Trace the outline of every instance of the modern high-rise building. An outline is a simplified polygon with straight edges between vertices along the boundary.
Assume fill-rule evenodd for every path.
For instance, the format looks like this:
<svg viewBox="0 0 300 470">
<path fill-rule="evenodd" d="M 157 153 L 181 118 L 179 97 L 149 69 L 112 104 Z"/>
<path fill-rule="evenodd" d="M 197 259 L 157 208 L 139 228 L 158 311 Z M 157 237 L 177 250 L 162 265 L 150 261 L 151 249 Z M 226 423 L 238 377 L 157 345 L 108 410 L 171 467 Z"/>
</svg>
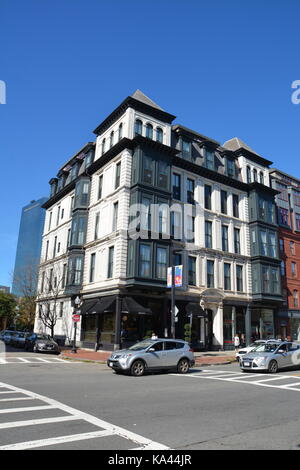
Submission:
<svg viewBox="0 0 300 470">
<path fill-rule="evenodd" d="M 43 317 L 49 318 L 54 312 L 55 334 L 72 337 L 72 315 L 75 300 L 80 301 L 81 320 L 77 329 L 77 338 L 84 347 L 118 348 L 148 336 L 153 329 L 160 336 L 171 335 L 173 327 L 171 290 L 167 286 L 168 266 L 183 266 L 182 285 L 175 289 L 176 323 L 176 337 L 189 339 L 196 349 L 233 348 L 232 340 L 236 333 L 245 341 L 275 336 L 275 319 L 282 302 L 278 245 L 278 228 L 274 199 L 277 191 L 269 186 L 269 171 L 270 161 L 258 154 L 237 137 L 222 144 L 182 125 L 173 123 L 175 116 L 164 110 L 138 90 L 127 98 L 95 129 L 96 142 L 89 142 L 66 162 L 50 181 L 51 193 L 45 205 L 46 213 L 39 278 L 38 305 L 35 327 L 36 331 L 45 329 Z"/>
<path fill-rule="evenodd" d="M 45 211 L 41 206 L 46 202 L 47 198 L 41 198 L 38 200 L 34 200 L 24 207 L 23 207 L 21 216 L 15 262 L 12 287 L 12 294 L 20 297 L 24 296 L 24 286 L 34 293 L 34 287 L 36 287 L 37 276 L 40 259 L 43 232 L 45 216 Z"/>
</svg>

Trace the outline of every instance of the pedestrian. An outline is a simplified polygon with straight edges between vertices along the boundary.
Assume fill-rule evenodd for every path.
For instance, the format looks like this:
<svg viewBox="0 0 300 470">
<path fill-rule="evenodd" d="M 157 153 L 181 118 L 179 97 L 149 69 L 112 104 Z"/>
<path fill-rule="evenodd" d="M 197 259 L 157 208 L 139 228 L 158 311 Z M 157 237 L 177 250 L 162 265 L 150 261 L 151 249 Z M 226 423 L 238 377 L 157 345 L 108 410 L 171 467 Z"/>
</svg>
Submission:
<svg viewBox="0 0 300 470">
<path fill-rule="evenodd" d="M 154 340 L 158 339 L 158 337 L 154 331 L 153 330 L 151 337 L 152 340 Z"/>
<path fill-rule="evenodd" d="M 237 333 L 234 337 L 234 346 L 236 351 L 238 351 L 240 344 L 240 339 Z"/>
</svg>

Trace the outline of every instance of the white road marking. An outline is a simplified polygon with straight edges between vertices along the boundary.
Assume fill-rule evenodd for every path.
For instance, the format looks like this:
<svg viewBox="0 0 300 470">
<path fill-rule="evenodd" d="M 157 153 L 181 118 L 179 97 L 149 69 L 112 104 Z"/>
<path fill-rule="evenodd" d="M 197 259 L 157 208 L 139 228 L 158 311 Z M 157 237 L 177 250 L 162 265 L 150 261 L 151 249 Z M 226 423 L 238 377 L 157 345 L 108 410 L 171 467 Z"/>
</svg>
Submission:
<svg viewBox="0 0 300 470">
<path fill-rule="evenodd" d="M 92 439 L 109 436 L 112 434 L 110 431 L 105 430 L 103 431 L 99 431 L 87 433 L 77 434 L 66 436 L 61 436 L 53 438 L 30 441 L 8 445 L 0 446 L 0 450 L 25 450 L 35 448 L 48 446 L 77 441 L 84 440 Z"/>
<path fill-rule="evenodd" d="M 89 423 L 102 430 L 89 433 L 85 433 L 74 435 L 51 438 L 25 442 L 16 444 L 10 444 L 0 447 L 0 450 L 7 450 L 11 449 L 15 450 L 41 447 L 79 440 L 84 440 L 103 437 L 105 435 L 111 435 L 118 436 L 137 444 L 139 449 L 158 450 L 169 450 L 167 446 L 110 423 L 96 417 L 63 404 L 53 399 L 34 393 L 30 391 L 13 386 L 4 383 L 0 383 L 0 387 L 5 387 L 13 392 L 17 392 L 23 394 L 31 399 L 39 400 L 47 404 L 43 406 L 28 407 L 26 408 L 17 408 L 0 410 L 2 414 L 7 413 L 22 412 L 51 409 L 57 409 L 66 413 L 73 419 L 81 420 Z M 14 427 L 22 427 L 24 421 L 18 421 L 11 423 L 4 423 L 3 426 Z M 44 422 L 40 424 L 45 424 L 56 418 L 45 418 Z M 31 423 L 29 425 L 39 424 L 38 420 L 27 420 Z M 61 418 L 57 418 L 57 422 L 60 420 L 64 421 L 65 417 Z"/>
<path fill-rule="evenodd" d="M 15 357 L 7 356 L 5 359 L 1 358 L 0 361 L 0 366 L 2 365 L 21 364 L 37 364 L 41 363 L 54 364 L 80 364 L 80 361 L 67 361 L 63 359 L 57 358 L 47 358 L 47 359 L 39 357 L 30 357 L 26 358 L 20 357 Z"/>
<path fill-rule="evenodd" d="M 30 363 L 28 362 L 31 362 L 27 359 L 21 357 L 17 357 L 15 358 L 20 360 L 20 362 Z"/>
<path fill-rule="evenodd" d="M 21 427 L 30 426 L 40 425 L 44 424 L 57 423 L 68 421 L 73 421 L 79 419 L 75 416 L 70 416 L 57 417 L 49 418 L 45 418 L 29 420 L 18 421 L 12 422 L 0 423 L 0 429 L 5 429 Z"/>
<path fill-rule="evenodd" d="M 261 377 L 261 374 L 247 374 L 243 373 L 242 375 L 238 372 L 228 371 L 224 373 L 221 371 L 213 371 L 203 370 L 202 373 L 184 375 L 180 374 L 173 374 L 171 375 L 178 376 L 198 379 L 217 380 L 236 383 L 249 384 L 264 387 L 275 388 L 285 390 L 291 390 L 300 392 L 300 388 L 296 388 L 294 387 L 298 385 L 300 387 L 300 376 L 298 382 L 293 382 L 288 384 L 282 385 L 277 385 L 271 384 L 268 382 L 286 379 L 291 380 L 295 378 L 295 376 L 283 375 L 276 375 L 276 377 L 272 374 L 264 374 L 264 377 L 270 377 L 270 378 L 258 380 L 247 380 L 256 377 Z M 206 374 L 209 372 L 210 375 Z"/>
<path fill-rule="evenodd" d="M 7 402 L 18 401 L 29 400 L 33 400 L 33 398 L 29 397 L 17 397 L 13 398 L 10 398 L 0 399 L 0 402 Z"/>
</svg>

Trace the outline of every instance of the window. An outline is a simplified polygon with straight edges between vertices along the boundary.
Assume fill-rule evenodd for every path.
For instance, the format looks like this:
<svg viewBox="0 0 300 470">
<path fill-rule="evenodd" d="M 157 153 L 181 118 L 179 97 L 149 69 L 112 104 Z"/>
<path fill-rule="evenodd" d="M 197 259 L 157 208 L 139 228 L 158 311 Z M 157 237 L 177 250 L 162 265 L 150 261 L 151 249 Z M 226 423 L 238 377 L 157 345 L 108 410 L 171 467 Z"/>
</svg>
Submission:
<svg viewBox="0 0 300 470">
<path fill-rule="evenodd" d="M 51 228 L 52 216 L 52 212 L 49 213 L 49 219 L 48 230 L 49 232 Z"/>
<path fill-rule="evenodd" d="M 113 277 L 114 267 L 114 246 L 110 247 L 109 246 L 108 255 L 108 271 L 107 276 L 108 278 L 112 278 Z"/>
<path fill-rule="evenodd" d="M 163 161 L 159 161 L 158 164 L 158 187 L 165 189 L 168 189 L 169 183 L 169 166 L 167 162 Z"/>
<path fill-rule="evenodd" d="M 189 178 L 187 180 L 187 202 L 190 204 L 194 204 L 194 180 Z"/>
<path fill-rule="evenodd" d="M 271 201 L 267 201 L 267 218 L 268 222 L 273 223 L 275 223 L 275 206 L 273 202 Z"/>
<path fill-rule="evenodd" d="M 70 211 L 70 215 L 69 215 L 71 218 L 72 214 L 74 208 L 75 200 L 75 196 L 72 196 L 71 199 Z"/>
<path fill-rule="evenodd" d="M 94 154 L 94 152 L 93 151 L 89 151 L 85 156 L 85 169 L 89 167 L 91 164 L 93 160 Z"/>
<path fill-rule="evenodd" d="M 113 216 L 112 231 L 116 231 L 117 230 L 118 216 L 118 202 L 115 202 L 113 205 Z"/>
<path fill-rule="evenodd" d="M 102 197 L 103 181 L 103 174 L 99 176 L 98 185 L 98 199 L 99 201 Z"/>
<path fill-rule="evenodd" d="M 151 275 L 151 246 L 147 244 L 140 244 L 139 249 L 139 275 L 142 277 L 150 277 Z"/>
<path fill-rule="evenodd" d="M 153 139 L 153 126 L 151 124 L 147 123 L 146 128 L 146 137 L 150 139 Z"/>
<path fill-rule="evenodd" d="M 156 274 L 157 278 L 157 279 L 164 280 L 166 280 L 167 276 L 167 249 L 165 248 L 159 247 L 158 246 L 157 251 Z"/>
<path fill-rule="evenodd" d="M 85 241 L 87 215 L 82 215 L 78 214 L 76 217 L 75 215 L 72 222 L 71 237 L 71 245 L 83 245 Z"/>
<path fill-rule="evenodd" d="M 236 254 L 240 254 L 241 253 L 240 246 L 240 229 L 236 228 L 234 228 L 234 251 Z"/>
<path fill-rule="evenodd" d="M 295 262 L 291 262 L 291 273 L 293 277 L 295 277 L 297 273 L 297 267 Z"/>
<path fill-rule="evenodd" d="M 289 225 L 288 216 L 288 210 L 283 208 L 279 208 L 278 214 L 279 218 L 279 224 L 287 226 Z"/>
<path fill-rule="evenodd" d="M 102 148 L 101 153 L 102 155 L 105 153 L 106 141 L 105 137 L 102 141 Z"/>
<path fill-rule="evenodd" d="M 300 231 L 300 214 L 295 213 L 295 229 L 296 231 Z"/>
<path fill-rule="evenodd" d="M 279 276 L 278 269 L 276 268 L 272 268 L 271 271 L 271 275 L 272 289 L 272 293 L 277 294 L 279 293 Z"/>
<path fill-rule="evenodd" d="M 285 263 L 286 262 L 282 261 L 281 262 L 280 268 L 281 276 L 285 276 Z"/>
<path fill-rule="evenodd" d="M 214 286 L 214 261 L 210 260 L 207 260 L 207 287 L 209 288 L 213 288 Z"/>
<path fill-rule="evenodd" d="M 211 200 L 212 190 L 211 186 L 207 185 L 205 185 L 205 209 L 211 210 L 212 205 L 211 204 Z"/>
<path fill-rule="evenodd" d="M 45 276 L 45 271 L 43 271 L 42 274 L 41 281 L 41 285 L 40 290 L 42 294 L 44 292 Z"/>
<path fill-rule="evenodd" d="M 239 218 L 239 196 L 235 194 L 234 193 L 232 197 L 233 211 L 233 217 Z"/>
<path fill-rule="evenodd" d="M 267 256 L 267 235 L 266 231 L 260 230 L 259 235 L 260 233 L 260 254 L 264 256 Z"/>
<path fill-rule="evenodd" d="M 63 269 L 62 280 L 61 284 L 62 288 L 65 288 L 66 281 L 67 265 L 68 264 L 63 264 Z"/>
<path fill-rule="evenodd" d="M 275 257 L 277 256 L 276 243 L 276 236 L 275 232 L 269 232 L 269 256 L 276 258 Z"/>
<path fill-rule="evenodd" d="M 56 235 L 54 239 L 53 252 L 53 259 L 56 255 L 57 240 L 57 237 Z"/>
<path fill-rule="evenodd" d="M 191 144 L 190 142 L 183 139 L 182 142 L 182 150 L 183 156 L 185 156 L 189 157 L 191 153 Z"/>
<path fill-rule="evenodd" d="M 152 199 L 147 197 L 142 196 L 141 209 L 141 228 L 145 230 L 151 230 L 151 209 Z"/>
<path fill-rule="evenodd" d="M 70 174 L 71 178 L 70 178 L 72 182 L 77 176 L 78 174 L 78 171 L 79 167 L 77 163 L 76 163 L 72 166 Z"/>
<path fill-rule="evenodd" d="M 113 130 L 110 134 L 110 149 L 114 144 L 114 132 Z"/>
<path fill-rule="evenodd" d="M 260 172 L 259 175 L 259 179 L 261 184 L 264 184 L 264 177 L 263 172 Z"/>
<path fill-rule="evenodd" d="M 224 290 L 231 290 L 231 264 L 227 263 L 224 263 Z"/>
<path fill-rule="evenodd" d="M 266 202 L 263 198 L 259 197 L 258 201 L 259 217 L 260 219 L 265 220 L 266 216 Z"/>
<path fill-rule="evenodd" d="M 53 287 L 52 280 L 53 282 L 53 269 L 50 269 L 49 279 L 48 288 L 48 292 L 51 292 Z"/>
<path fill-rule="evenodd" d="M 224 225 L 222 225 L 222 250 L 225 251 L 229 251 L 228 242 L 228 226 Z"/>
<path fill-rule="evenodd" d="M 236 268 L 236 280 L 237 290 L 238 292 L 242 292 L 243 290 L 243 266 L 239 265 L 237 265 Z"/>
<path fill-rule="evenodd" d="M 57 216 L 56 225 L 58 225 L 59 224 L 60 214 L 61 207 L 59 206 L 58 205 L 57 212 Z"/>
<path fill-rule="evenodd" d="M 153 167 L 154 167 L 152 158 L 145 155 L 144 154 L 143 163 L 143 182 L 149 184 L 153 184 L 153 173 L 154 175 Z"/>
<path fill-rule="evenodd" d="M 59 311 L 59 318 L 62 318 L 63 316 L 64 302 L 60 302 Z"/>
<path fill-rule="evenodd" d="M 255 169 L 253 169 L 253 181 L 256 182 L 257 182 L 257 170 Z"/>
<path fill-rule="evenodd" d="M 173 238 L 178 239 L 178 240 L 182 238 L 182 231 L 181 216 L 181 212 L 172 210 L 174 211 L 171 212 L 171 235 Z"/>
<path fill-rule="evenodd" d="M 67 249 L 70 245 L 71 241 L 71 229 L 68 229 L 67 238 Z"/>
<path fill-rule="evenodd" d="M 45 261 L 47 261 L 48 257 L 49 244 L 49 240 L 47 240 L 46 244 L 45 257 Z"/>
<path fill-rule="evenodd" d="M 189 256 L 188 259 L 188 284 L 194 286 L 196 286 L 196 258 L 194 257 Z"/>
<path fill-rule="evenodd" d="M 187 228 L 186 239 L 191 243 L 195 241 L 195 217 L 191 216 L 188 215 L 186 218 L 187 224 Z"/>
<path fill-rule="evenodd" d="M 61 219 L 65 218 L 64 217 L 64 207 L 61 212 Z"/>
<path fill-rule="evenodd" d="M 247 173 L 247 183 L 250 184 L 251 182 L 251 170 L 249 166 L 247 166 L 246 175 Z"/>
<path fill-rule="evenodd" d="M 181 198 L 181 176 L 177 174 L 174 173 L 173 176 L 173 199 L 180 200 Z"/>
<path fill-rule="evenodd" d="M 295 255 L 295 245 L 293 241 L 290 241 L 290 251 L 291 255 Z"/>
<path fill-rule="evenodd" d="M 208 248 L 212 248 L 212 222 L 210 221 L 205 221 L 205 247 Z"/>
<path fill-rule="evenodd" d="M 223 214 L 227 214 L 227 192 L 222 190 L 221 193 L 221 211 Z"/>
<path fill-rule="evenodd" d="M 158 210 L 159 233 L 162 234 L 168 234 L 169 236 L 169 208 L 168 204 L 165 204 L 163 203 L 159 205 Z"/>
<path fill-rule="evenodd" d="M 156 140 L 161 143 L 163 143 L 163 133 L 162 129 L 158 127 L 157 129 L 156 127 Z"/>
<path fill-rule="evenodd" d="M 116 165 L 115 183 L 115 189 L 116 189 L 120 186 L 120 182 L 121 166 L 121 162 L 118 162 Z"/>
<path fill-rule="evenodd" d="M 120 141 L 122 139 L 123 135 L 123 125 L 121 122 L 118 129 L 118 141 Z"/>
<path fill-rule="evenodd" d="M 135 122 L 135 135 L 142 135 L 142 127 L 143 125 L 141 120 L 137 119 Z"/>
<path fill-rule="evenodd" d="M 279 240 L 279 244 L 280 252 L 284 252 L 284 240 L 280 238 Z"/>
<path fill-rule="evenodd" d="M 205 154 L 205 164 L 206 168 L 211 169 L 209 170 L 213 170 L 215 169 L 214 160 L 214 152 L 212 150 L 206 149 Z"/>
<path fill-rule="evenodd" d="M 94 252 L 93 254 L 91 254 L 90 262 L 90 266 L 89 281 L 90 283 L 94 282 L 95 263 L 96 255 Z"/>
<path fill-rule="evenodd" d="M 227 175 L 231 178 L 235 178 L 235 161 L 233 159 L 229 158 L 227 158 Z"/>
<path fill-rule="evenodd" d="M 262 269 L 263 287 L 263 292 L 268 293 L 269 293 L 270 289 L 269 268 L 263 266 Z"/>
<path fill-rule="evenodd" d="M 293 290 L 293 304 L 294 308 L 298 308 L 299 304 L 298 296 L 298 292 L 297 290 Z"/>
</svg>

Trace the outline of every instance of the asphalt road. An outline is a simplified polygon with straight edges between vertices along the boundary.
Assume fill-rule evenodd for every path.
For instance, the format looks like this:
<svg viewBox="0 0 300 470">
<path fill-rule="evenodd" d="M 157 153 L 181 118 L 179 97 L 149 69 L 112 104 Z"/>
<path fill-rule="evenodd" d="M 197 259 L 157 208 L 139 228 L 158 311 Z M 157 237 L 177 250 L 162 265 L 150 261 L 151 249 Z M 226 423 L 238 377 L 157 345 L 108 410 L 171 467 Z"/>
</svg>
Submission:
<svg viewBox="0 0 300 470">
<path fill-rule="evenodd" d="M 57 356 L 44 355 L 15 351 L 0 356 L 0 449 L 97 449 L 114 450 L 137 449 L 171 449 L 188 451 L 194 449 L 286 449 L 300 449 L 300 370 L 289 370 L 273 376 L 265 374 L 241 374 L 237 364 L 197 368 L 185 376 L 174 374 L 155 374 L 137 378 L 114 374 L 103 365 L 58 360 Z"/>
</svg>

